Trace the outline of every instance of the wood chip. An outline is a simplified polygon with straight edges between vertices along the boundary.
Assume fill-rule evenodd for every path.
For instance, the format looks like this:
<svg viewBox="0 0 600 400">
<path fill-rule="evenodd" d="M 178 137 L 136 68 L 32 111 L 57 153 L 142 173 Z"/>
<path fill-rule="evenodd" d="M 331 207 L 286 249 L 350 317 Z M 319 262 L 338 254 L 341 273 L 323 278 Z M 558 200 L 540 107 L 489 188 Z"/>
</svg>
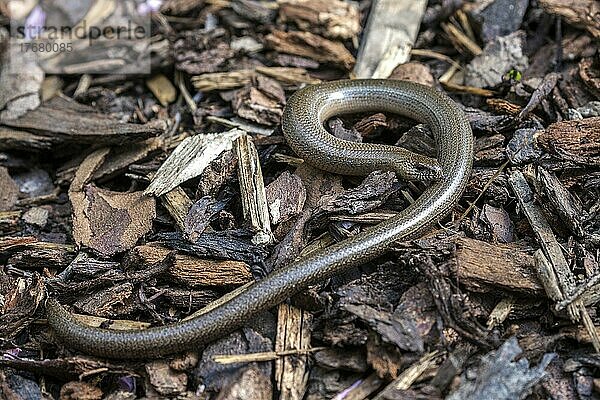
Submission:
<svg viewBox="0 0 600 400">
<path fill-rule="evenodd" d="M 405 370 L 391 383 L 382 391 L 373 398 L 375 400 L 381 400 L 386 399 L 389 394 L 398 391 L 407 390 L 423 373 L 437 364 L 439 356 L 442 355 L 437 350 L 424 355 L 415 363 Z"/>
<path fill-rule="evenodd" d="M 277 332 L 275 342 L 275 351 L 280 352 L 291 350 L 306 350 L 310 348 L 312 317 L 310 313 L 286 304 L 280 304 L 278 310 L 278 317 Z M 277 383 L 277 388 L 280 394 L 280 399 L 285 400 L 302 400 L 305 392 L 308 381 L 308 355 L 302 356 L 288 356 L 277 359 L 275 363 L 275 379 Z"/>
<path fill-rule="evenodd" d="M 201 174 L 208 165 L 222 153 L 227 150 L 232 150 L 233 142 L 245 132 L 237 129 L 234 129 L 229 131 L 221 133 L 213 133 L 197 135 L 186 139 L 180 143 L 159 169 L 144 194 L 152 194 L 156 196 L 160 196 L 170 191 L 180 184 Z"/>
<path fill-rule="evenodd" d="M 193 203 L 189 197 L 181 187 L 177 185 L 177 187 L 161 196 L 162 203 L 173 218 L 177 226 L 182 232 L 186 232 L 186 219 L 190 210 L 193 205 Z"/>
<path fill-rule="evenodd" d="M 281 121 L 283 110 L 286 100 L 284 91 L 280 84 L 276 81 L 263 75 L 259 74 L 252 78 L 251 83 L 245 87 L 235 92 L 232 103 L 233 110 L 241 117 L 263 125 L 278 125 Z"/>
<path fill-rule="evenodd" d="M 467 238 L 462 238 L 457 243 L 457 250 L 455 254 L 458 279 L 471 290 L 486 292 L 493 288 L 532 294 L 542 294 L 543 288 L 535 273 L 533 257 L 530 253 L 528 247 L 513 243 L 507 244 L 494 244 Z"/>
<path fill-rule="evenodd" d="M 238 159 L 238 174 L 242 199 L 242 204 L 245 221 L 257 232 L 253 239 L 254 244 L 263 244 L 272 242 L 274 240 L 271 229 L 268 206 L 260 162 L 256 148 L 248 135 L 244 134 L 239 137 L 235 144 L 235 152 Z"/>
<path fill-rule="evenodd" d="M 101 389 L 87 382 L 72 381 L 66 383 L 61 387 L 60 392 L 60 400 L 75 400 L 79 399 L 92 400 L 99 400 L 103 398 L 103 393 Z"/>
<path fill-rule="evenodd" d="M 158 393 L 163 396 L 176 396 L 185 392 L 188 378 L 185 373 L 172 370 L 169 365 L 168 361 L 164 360 L 157 360 L 145 365 L 146 372 L 151 384 Z"/>
<path fill-rule="evenodd" d="M 353 73 L 358 78 L 387 78 L 397 66 L 409 60 L 412 46 L 415 41 L 425 10 L 427 2 L 423 0 L 381 0 L 374 2 L 371 10 Z"/>
<path fill-rule="evenodd" d="M 274 225 L 284 222 L 297 215 L 302 211 L 306 198 L 306 190 L 301 180 L 297 175 L 284 171 L 278 178 L 266 187 L 266 195 L 271 222 Z"/>
<path fill-rule="evenodd" d="M 231 384 L 226 385 L 216 398 L 216 400 L 245 399 L 250 399 L 265 400 L 273 398 L 273 388 L 270 379 L 259 369 L 255 365 L 242 370 L 240 374 L 235 379 L 231 380 Z"/>
<path fill-rule="evenodd" d="M 166 126 L 165 121 L 156 119 L 144 125 L 129 123 L 123 123 L 104 114 L 97 113 L 93 108 L 79 104 L 72 100 L 62 97 L 55 97 L 48 102 L 16 119 L 1 121 L 4 125 L 25 130 L 35 131 L 36 135 L 47 137 L 54 143 L 66 144 L 66 143 L 89 144 L 96 146 L 115 144 L 122 144 L 130 142 L 139 141 L 164 133 Z"/>
<path fill-rule="evenodd" d="M 547 151 L 553 153 L 562 158 L 580 163 L 584 165 L 589 165 L 600 166 L 600 117 L 594 117 L 581 120 L 576 120 L 557 122 L 550 125 L 544 130 L 540 130 L 536 135 L 538 143 Z"/>
<path fill-rule="evenodd" d="M 573 292 L 575 287 L 575 279 L 574 275 L 570 269 L 562 250 L 547 221 L 540 209 L 533 201 L 534 199 L 533 194 L 523 175 L 520 171 L 514 171 L 509 178 L 509 183 L 517 196 L 519 203 L 528 219 L 536 235 L 536 238 L 547 261 L 547 265 L 551 268 L 543 275 L 548 276 L 555 276 L 560 290 L 560 301 Z M 593 323 L 584 305 L 581 301 L 576 301 L 567 307 L 569 317 L 574 321 L 578 321 L 581 319 L 589 334 L 592 336 L 595 350 L 600 352 L 600 338 L 597 334 Z"/>
<path fill-rule="evenodd" d="M 268 44 L 277 51 L 305 57 L 315 60 L 321 63 L 330 64 L 340 67 L 346 70 L 351 69 L 355 62 L 355 60 L 351 53 L 339 42 L 334 42 L 309 32 L 286 32 L 278 30 L 273 30 L 270 34 L 265 37 Z"/>
<path fill-rule="evenodd" d="M 163 106 L 167 106 L 171 103 L 175 101 L 177 97 L 177 91 L 174 86 L 171 82 L 165 75 L 161 74 L 157 74 L 145 82 L 148 87 Z"/>
<path fill-rule="evenodd" d="M 169 269 L 169 275 L 180 283 L 190 288 L 241 285 L 254 280 L 249 268 L 246 263 L 238 261 L 218 260 L 206 259 L 184 254 L 176 254 L 173 266 Z M 145 264 L 153 264 L 163 260 L 167 257 L 171 250 L 161 246 L 155 245 L 136 246 L 131 254 Z"/>
<path fill-rule="evenodd" d="M 347 40 L 356 40 L 360 30 L 360 21 L 358 4 L 348 2 L 341 0 L 321 1 L 323 0 L 285 0 L 280 2 L 279 16 L 282 22 L 293 22 L 301 29 L 305 31 L 311 31 L 328 38 Z"/>
<path fill-rule="evenodd" d="M 5 167 L 0 166 L 0 188 L 3 188 L 0 192 L 0 211 L 5 211 L 12 210 L 18 200 L 19 190 L 18 186 L 11 177 Z"/>
<path fill-rule="evenodd" d="M 600 38 L 600 4 L 595 0 L 540 0 L 539 4 L 547 13 L 558 15 L 564 18 L 569 24 L 586 29 L 596 38 Z"/>
<path fill-rule="evenodd" d="M 321 81 L 310 76 L 305 68 L 269 67 L 257 67 L 254 69 L 243 69 L 227 72 L 209 73 L 198 75 L 191 78 L 195 88 L 202 91 L 225 90 L 233 89 L 245 86 L 251 82 L 253 78 L 260 74 L 268 76 L 276 80 L 287 87 L 292 86 L 297 86 L 309 83 L 317 83 Z"/>
</svg>

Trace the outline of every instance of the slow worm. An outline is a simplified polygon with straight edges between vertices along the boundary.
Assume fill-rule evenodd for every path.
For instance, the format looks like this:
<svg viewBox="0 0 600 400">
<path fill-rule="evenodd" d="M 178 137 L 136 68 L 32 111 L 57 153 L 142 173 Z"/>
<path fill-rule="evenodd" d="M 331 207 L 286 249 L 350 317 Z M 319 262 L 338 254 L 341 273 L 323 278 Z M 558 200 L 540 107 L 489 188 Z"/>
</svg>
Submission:
<svg viewBox="0 0 600 400">
<path fill-rule="evenodd" d="M 472 132 L 466 117 L 454 102 L 445 95 L 433 89 L 414 83 L 390 80 L 346 80 L 310 86 L 296 92 L 289 100 L 283 116 L 283 132 L 291 148 L 307 162 L 318 168 L 340 174 L 365 175 L 374 170 L 393 170 L 402 178 L 435 180 L 415 202 L 396 216 L 372 228 L 273 272 L 267 278 L 255 283 L 239 295 L 220 306 L 195 318 L 170 325 L 134 331 L 121 331 L 91 327 L 79 322 L 54 299 L 47 300 L 47 316 L 50 325 L 66 345 L 90 354 L 111 358 L 132 358 L 153 357 L 177 352 L 213 341 L 240 327 L 260 311 L 274 306 L 306 287 L 381 255 L 393 242 L 414 238 L 449 213 L 463 192 L 471 173 L 473 146 Z M 437 144 L 437 161 L 393 146 L 348 142 L 333 137 L 324 129 L 324 122 L 335 114 L 382 111 L 400 114 L 429 125 Z"/>
</svg>

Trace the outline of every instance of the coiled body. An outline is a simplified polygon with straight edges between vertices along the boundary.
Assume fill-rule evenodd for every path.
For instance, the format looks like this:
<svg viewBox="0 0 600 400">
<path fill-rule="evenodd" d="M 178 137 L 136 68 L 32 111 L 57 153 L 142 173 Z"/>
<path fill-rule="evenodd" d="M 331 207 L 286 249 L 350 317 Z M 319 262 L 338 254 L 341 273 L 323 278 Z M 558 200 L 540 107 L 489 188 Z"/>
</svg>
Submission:
<svg viewBox="0 0 600 400">
<path fill-rule="evenodd" d="M 137 358 L 159 356 L 180 351 L 215 340 L 240 327 L 259 311 L 275 306 L 294 293 L 351 267 L 359 265 L 385 252 L 392 242 L 413 238 L 449 212 L 461 195 L 471 172 L 473 140 L 469 124 L 461 110 L 446 96 L 430 88 L 407 82 L 387 80 L 356 80 L 332 82 L 308 87 L 295 93 L 290 99 L 284 113 L 283 128 L 286 139 L 292 148 L 308 162 L 316 167 L 332 172 L 356 175 L 363 175 L 377 169 L 395 170 L 402 178 L 438 178 L 413 204 L 393 218 L 359 234 L 275 271 L 223 305 L 192 319 L 171 325 L 136 331 L 117 331 L 90 327 L 76 321 L 56 300 L 50 299 L 47 303 L 48 321 L 59 337 L 69 346 L 91 354 L 112 358 Z M 332 115 L 366 111 L 385 111 L 404 115 L 429 125 L 435 138 L 438 150 L 437 164 L 432 160 L 392 146 L 353 143 L 333 138 L 323 127 L 324 121 Z"/>
</svg>

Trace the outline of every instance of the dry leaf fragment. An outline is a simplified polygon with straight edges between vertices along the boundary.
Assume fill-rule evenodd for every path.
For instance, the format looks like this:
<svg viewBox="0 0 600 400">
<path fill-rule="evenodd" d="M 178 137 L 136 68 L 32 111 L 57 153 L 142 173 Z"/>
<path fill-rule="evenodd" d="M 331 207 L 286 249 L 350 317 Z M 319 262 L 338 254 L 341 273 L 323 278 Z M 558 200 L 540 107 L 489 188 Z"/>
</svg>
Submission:
<svg viewBox="0 0 600 400">
<path fill-rule="evenodd" d="M 138 239 L 151 230 L 152 222 L 156 214 L 154 197 L 145 196 L 140 192 L 122 193 L 105 190 L 88 184 L 85 191 L 85 197 L 86 205 L 84 210 L 85 222 L 90 226 L 91 236 L 87 238 L 83 238 L 81 243 L 105 255 L 110 255 L 130 249 L 135 245 Z"/>
<path fill-rule="evenodd" d="M 156 212 L 154 198 L 146 196 L 141 192 L 121 193 L 102 189 L 87 183 L 108 155 L 109 149 L 98 149 L 88 156 L 82 163 L 76 173 L 69 190 L 69 196 L 73 210 L 73 235 L 77 244 L 87 246 L 104 255 L 112 255 L 132 248 L 140 237 L 150 231 Z"/>
</svg>

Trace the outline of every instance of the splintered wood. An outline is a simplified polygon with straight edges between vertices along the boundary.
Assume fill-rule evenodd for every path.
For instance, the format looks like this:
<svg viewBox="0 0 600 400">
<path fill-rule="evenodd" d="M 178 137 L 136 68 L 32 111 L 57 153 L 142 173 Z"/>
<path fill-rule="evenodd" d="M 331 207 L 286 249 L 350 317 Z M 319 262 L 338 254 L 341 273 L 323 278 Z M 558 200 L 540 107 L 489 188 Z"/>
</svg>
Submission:
<svg viewBox="0 0 600 400">
<path fill-rule="evenodd" d="M 244 132 L 234 129 L 227 132 L 197 135 L 186 139 L 180 143 L 158 170 L 153 180 L 144 193 L 160 196 L 170 191 L 180 184 L 201 174 L 207 166 L 223 152 L 232 148 L 233 142 Z"/>
<path fill-rule="evenodd" d="M 273 239 L 272 234 L 265 188 L 261 169 L 257 151 L 250 137 L 244 134 L 239 137 L 235 144 L 235 152 L 238 159 L 238 174 L 241 192 L 244 217 L 251 227 L 257 231 L 253 239 L 255 243 L 259 244 L 270 243 Z"/>
<path fill-rule="evenodd" d="M 277 332 L 275 344 L 275 351 L 280 352 L 291 350 L 306 350 L 310 348 L 312 316 L 310 313 L 286 304 L 279 305 Z M 309 371 L 308 366 L 308 356 L 291 355 L 276 359 L 275 366 L 275 376 L 280 394 L 280 399 L 285 400 L 302 400 L 305 394 Z"/>
<path fill-rule="evenodd" d="M 423 0 L 376 0 L 373 5 L 358 55 L 353 74 L 358 78 L 387 78 L 397 66 L 409 60 L 411 50 L 416 38 L 423 16 L 427 2 Z"/>
</svg>

